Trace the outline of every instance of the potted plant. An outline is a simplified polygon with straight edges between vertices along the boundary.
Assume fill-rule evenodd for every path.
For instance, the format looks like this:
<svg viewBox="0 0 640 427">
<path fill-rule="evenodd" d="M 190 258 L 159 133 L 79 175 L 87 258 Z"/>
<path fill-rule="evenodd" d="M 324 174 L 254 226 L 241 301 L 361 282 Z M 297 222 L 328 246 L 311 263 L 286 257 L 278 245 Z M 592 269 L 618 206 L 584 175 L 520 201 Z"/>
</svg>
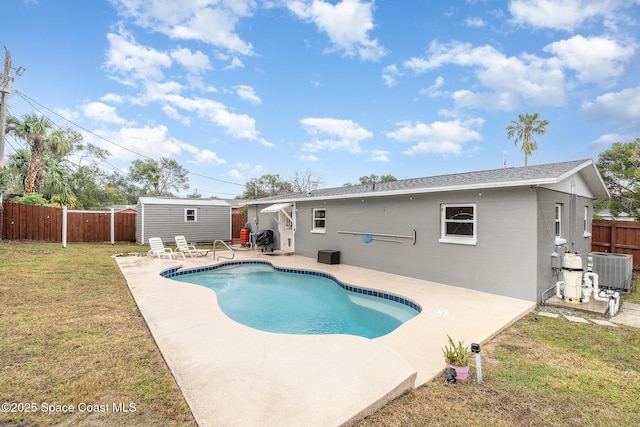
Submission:
<svg viewBox="0 0 640 427">
<path fill-rule="evenodd" d="M 469 369 L 469 361 L 468 359 L 470 351 L 468 346 L 464 346 L 462 340 L 455 344 L 451 337 L 447 334 L 449 344 L 443 348 L 443 352 L 447 366 L 447 368 L 454 368 L 456 372 L 456 379 L 463 380 L 467 378 Z"/>
</svg>

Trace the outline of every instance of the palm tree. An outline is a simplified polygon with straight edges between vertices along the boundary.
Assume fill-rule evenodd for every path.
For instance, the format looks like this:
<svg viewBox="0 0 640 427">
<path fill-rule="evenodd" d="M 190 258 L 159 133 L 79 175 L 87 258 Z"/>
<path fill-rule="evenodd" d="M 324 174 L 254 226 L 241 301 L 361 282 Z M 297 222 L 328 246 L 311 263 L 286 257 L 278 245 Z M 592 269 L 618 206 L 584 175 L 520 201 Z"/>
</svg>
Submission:
<svg viewBox="0 0 640 427">
<path fill-rule="evenodd" d="M 6 133 L 13 133 L 16 137 L 25 141 L 30 153 L 29 159 L 29 163 L 24 182 L 24 193 L 25 195 L 39 190 L 44 180 L 45 159 L 47 151 L 60 158 L 69 153 L 72 149 L 72 141 L 65 136 L 65 132 L 61 129 L 54 129 L 54 124 L 47 117 L 34 114 L 27 114 L 22 117 L 22 120 L 12 116 L 8 117 Z"/>
<path fill-rule="evenodd" d="M 524 166 L 526 167 L 528 158 L 537 147 L 537 142 L 531 137 L 534 135 L 543 135 L 546 131 L 546 127 L 549 123 L 548 121 L 539 119 L 538 112 L 531 115 L 527 114 L 524 115 L 520 114 L 517 121 L 512 120 L 510 125 L 506 128 L 507 132 L 507 137 L 510 139 L 515 136 L 514 144 L 517 146 L 519 142 L 522 142 L 522 149 L 525 155 Z"/>
</svg>

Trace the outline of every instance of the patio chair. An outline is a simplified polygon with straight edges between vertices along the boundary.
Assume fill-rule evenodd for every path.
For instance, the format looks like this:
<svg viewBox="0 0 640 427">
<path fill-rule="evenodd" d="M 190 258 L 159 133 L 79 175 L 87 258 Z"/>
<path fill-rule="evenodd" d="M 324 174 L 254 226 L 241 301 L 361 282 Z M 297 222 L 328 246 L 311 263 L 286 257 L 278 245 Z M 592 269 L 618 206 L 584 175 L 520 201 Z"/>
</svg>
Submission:
<svg viewBox="0 0 640 427">
<path fill-rule="evenodd" d="M 156 255 L 159 258 L 166 257 L 172 260 L 175 254 L 171 248 L 165 247 L 161 239 L 162 238 L 149 238 L 150 249 L 147 253 L 147 257 Z"/>
<path fill-rule="evenodd" d="M 193 245 L 189 245 L 186 240 L 185 236 L 175 236 L 175 241 L 177 246 L 176 251 L 177 253 L 181 253 L 183 256 L 188 255 L 192 257 L 206 256 L 210 250 L 206 249 L 198 249 Z"/>
</svg>

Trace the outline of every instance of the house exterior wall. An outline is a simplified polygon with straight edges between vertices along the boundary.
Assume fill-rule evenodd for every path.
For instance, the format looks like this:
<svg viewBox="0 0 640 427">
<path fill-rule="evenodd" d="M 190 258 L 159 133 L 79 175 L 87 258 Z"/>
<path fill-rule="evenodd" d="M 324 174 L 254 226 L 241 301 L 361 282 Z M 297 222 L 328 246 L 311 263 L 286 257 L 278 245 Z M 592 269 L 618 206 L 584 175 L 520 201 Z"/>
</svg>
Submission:
<svg viewBox="0 0 640 427">
<path fill-rule="evenodd" d="M 464 191 L 410 195 L 317 201 L 298 201 L 295 207 L 297 211 L 297 226 L 295 236 L 295 253 L 315 259 L 320 249 L 341 250 L 341 263 L 472 289 L 534 301 L 537 289 L 536 270 L 536 242 L 536 195 L 527 188 L 502 190 Z M 441 205 L 450 203 L 477 204 L 477 245 L 465 245 L 439 242 L 441 231 Z M 326 234 L 311 233 L 313 208 L 326 208 Z M 394 234 L 409 236 L 416 230 L 416 244 L 412 245 L 412 239 L 373 236 L 373 242 L 365 243 L 361 235 L 342 234 L 337 231 Z M 258 217 L 260 228 L 276 229 L 269 216 L 256 214 L 266 205 L 252 206 L 250 217 Z M 398 240 L 390 242 L 375 239 Z"/>
<path fill-rule="evenodd" d="M 587 207 L 587 233 L 591 231 L 593 212 L 593 200 L 587 197 L 569 194 L 559 191 L 537 188 L 538 205 L 537 209 L 538 215 L 537 256 L 538 260 L 537 267 L 538 282 L 537 297 L 535 301 L 539 303 L 553 294 L 556 282 L 563 279 L 553 274 L 551 253 L 557 252 L 561 255 L 566 252 L 577 252 L 582 256 L 583 266 L 586 270 L 586 258 L 591 249 L 591 238 L 590 234 L 585 235 L 584 216 Z M 557 203 L 561 205 L 561 237 L 567 240 L 566 247 L 555 247 L 555 207 Z"/>
<path fill-rule="evenodd" d="M 138 207 L 136 234 L 137 243 L 147 244 L 149 237 L 160 237 L 166 245 L 173 245 L 175 235 L 184 235 L 188 242 L 205 243 L 211 243 L 218 239 L 227 241 L 231 239 L 231 206 L 211 206 L 180 204 L 173 205 L 169 203 L 165 204 L 144 204 L 139 202 Z M 197 209 L 197 222 L 185 222 L 185 209 Z"/>
</svg>

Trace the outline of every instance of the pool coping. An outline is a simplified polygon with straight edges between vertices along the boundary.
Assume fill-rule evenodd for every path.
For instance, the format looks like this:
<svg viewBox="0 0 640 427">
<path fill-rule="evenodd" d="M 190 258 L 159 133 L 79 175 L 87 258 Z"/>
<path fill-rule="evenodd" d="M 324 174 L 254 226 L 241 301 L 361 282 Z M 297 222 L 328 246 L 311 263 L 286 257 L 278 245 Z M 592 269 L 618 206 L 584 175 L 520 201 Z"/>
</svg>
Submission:
<svg viewBox="0 0 640 427">
<path fill-rule="evenodd" d="M 501 330 L 535 308 L 534 303 L 341 264 L 322 264 L 313 259 L 299 256 L 266 257 L 256 252 L 237 252 L 236 258 L 244 260 L 258 260 L 280 268 L 292 268 L 326 273 L 343 283 L 365 289 L 372 289 L 407 298 L 422 307 L 422 312 L 387 335 L 373 339 L 343 335 L 308 336 L 277 334 L 255 330 L 232 321 L 218 307 L 215 293 L 206 288 L 161 277 L 159 272 L 176 267 L 193 268 L 224 263 L 229 260 L 215 261 L 208 257 L 179 260 L 161 260 L 142 257 L 120 257 L 117 261 L 135 300 L 153 336 L 199 425 L 260 426 L 302 425 L 311 426 L 326 426 L 350 424 L 370 414 L 403 393 L 430 380 L 445 368 L 441 350 L 447 335 L 466 342 L 484 343 Z"/>
</svg>

